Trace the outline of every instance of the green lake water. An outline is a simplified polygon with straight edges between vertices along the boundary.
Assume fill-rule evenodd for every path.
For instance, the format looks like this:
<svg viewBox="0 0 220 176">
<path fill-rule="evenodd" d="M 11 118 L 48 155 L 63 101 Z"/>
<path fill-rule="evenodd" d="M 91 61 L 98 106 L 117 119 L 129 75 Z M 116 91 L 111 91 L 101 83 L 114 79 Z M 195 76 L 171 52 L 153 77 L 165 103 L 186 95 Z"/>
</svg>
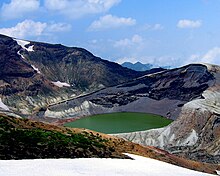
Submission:
<svg viewBox="0 0 220 176">
<path fill-rule="evenodd" d="M 110 134 L 117 133 L 121 133 L 138 131 L 151 129 L 158 128 L 166 126 L 172 122 L 172 120 L 170 120 L 158 115 L 143 113 L 121 112 L 119 113 L 115 113 L 105 114 L 95 115 L 83 118 L 80 119 L 73 122 L 66 123 L 64 126 L 76 128 L 84 128 L 104 133 Z"/>
</svg>

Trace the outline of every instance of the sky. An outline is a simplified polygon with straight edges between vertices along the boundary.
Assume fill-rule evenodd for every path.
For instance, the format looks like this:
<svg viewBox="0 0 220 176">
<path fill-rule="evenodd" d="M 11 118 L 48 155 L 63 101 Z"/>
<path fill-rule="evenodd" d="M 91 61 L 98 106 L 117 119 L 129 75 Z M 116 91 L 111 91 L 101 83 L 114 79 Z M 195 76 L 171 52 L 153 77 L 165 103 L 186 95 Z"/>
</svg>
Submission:
<svg viewBox="0 0 220 176">
<path fill-rule="evenodd" d="M 21 39 L 53 43 L 60 43 L 67 46 L 83 47 L 91 52 L 95 55 L 104 59 L 120 63 L 127 61 L 134 63 L 138 61 L 144 63 L 150 63 L 156 66 L 167 66 L 176 67 L 192 63 L 202 62 L 220 65 L 220 0 L 0 0 L 0 33 Z"/>
</svg>

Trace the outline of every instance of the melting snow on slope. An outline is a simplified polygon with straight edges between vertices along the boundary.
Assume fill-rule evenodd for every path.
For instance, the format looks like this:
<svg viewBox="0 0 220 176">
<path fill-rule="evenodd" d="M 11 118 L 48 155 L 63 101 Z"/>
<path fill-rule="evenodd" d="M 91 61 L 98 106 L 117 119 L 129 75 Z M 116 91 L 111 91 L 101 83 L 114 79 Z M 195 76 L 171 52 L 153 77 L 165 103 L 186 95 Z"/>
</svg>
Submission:
<svg viewBox="0 0 220 176">
<path fill-rule="evenodd" d="M 69 159 L 49 159 L 27 160 L 0 160 L 0 175 L 9 176 L 57 176 L 104 176 L 102 175 L 109 176 L 160 176 L 164 175 L 175 176 L 210 176 L 212 175 L 195 171 L 176 166 L 149 158 L 146 158 L 130 154 L 126 154 L 136 160 L 120 159 L 105 159 L 91 158 Z"/>
<path fill-rule="evenodd" d="M 37 71 L 37 73 L 41 74 L 41 73 L 38 68 L 33 65 L 31 65 L 33 69 Z"/>
<path fill-rule="evenodd" d="M 30 45 L 27 49 L 27 51 L 32 52 L 34 51 L 33 47 L 35 46 L 33 44 L 31 47 Z"/>
<path fill-rule="evenodd" d="M 9 110 L 8 106 L 3 103 L 0 97 L 0 108 L 4 109 L 5 110 Z"/>
<path fill-rule="evenodd" d="M 58 81 L 56 82 L 52 82 L 53 84 L 59 87 L 65 87 L 63 86 L 67 87 L 70 87 L 70 84 L 63 82 Z"/>
<path fill-rule="evenodd" d="M 18 51 L 17 54 L 23 58 L 21 59 L 25 59 L 25 58 L 21 53 L 20 55 L 20 51 Z"/>
<path fill-rule="evenodd" d="M 24 49 L 30 52 L 31 52 L 35 51 L 33 49 L 33 45 L 28 47 L 27 49 L 25 46 L 26 45 L 30 44 L 30 42 L 28 41 L 26 41 L 18 39 L 14 39 L 18 44 L 19 45 Z"/>
</svg>

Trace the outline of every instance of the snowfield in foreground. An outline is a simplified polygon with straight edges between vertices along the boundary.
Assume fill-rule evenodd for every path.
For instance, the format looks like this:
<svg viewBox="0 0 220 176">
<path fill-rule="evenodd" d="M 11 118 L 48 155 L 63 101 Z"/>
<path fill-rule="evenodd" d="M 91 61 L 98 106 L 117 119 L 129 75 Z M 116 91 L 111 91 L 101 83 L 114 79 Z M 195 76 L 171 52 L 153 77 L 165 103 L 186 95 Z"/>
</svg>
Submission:
<svg viewBox="0 0 220 176">
<path fill-rule="evenodd" d="M 130 154 L 126 154 L 136 160 L 110 159 L 87 158 L 73 159 L 47 159 L 25 160 L 0 160 L 0 175 L 3 176 L 80 176 L 84 175 L 89 176 L 142 176 L 188 176 L 211 176 L 211 174 L 207 174 L 183 168 L 149 158 L 146 158 Z"/>
</svg>

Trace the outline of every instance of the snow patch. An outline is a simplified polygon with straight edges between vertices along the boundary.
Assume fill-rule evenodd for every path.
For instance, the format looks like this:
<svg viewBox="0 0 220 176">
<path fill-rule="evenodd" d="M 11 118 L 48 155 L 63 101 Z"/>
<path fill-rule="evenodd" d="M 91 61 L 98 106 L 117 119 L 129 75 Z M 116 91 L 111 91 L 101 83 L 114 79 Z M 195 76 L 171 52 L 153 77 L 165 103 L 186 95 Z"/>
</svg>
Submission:
<svg viewBox="0 0 220 176">
<path fill-rule="evenodd" d="M 38 68 L 33 65 L 31 65 L 33 69 L 37 71 L 37 73 L 41 74 L 41 73 Z"/>
<path fill-rule="evenodd" d="M 28 41 L 18 39 L 14 39 L 18 44 L 19 45 L 24 49 L 26 49 L 25 45 L 27 45 L 31 43 Z"/>
<path fill-rule="evenodd" d="M 0 160 L 0 175 L 9 176 L 29 176 L 31 172 L 31 176 L 49 176 L 47 175 L 56 176 L 104 176 L 126 176 L 130 175 L 137 176 L 159 176 L 163 175 L 176 176 L 210 176 L 213 174 L 208 174 L 195 171 L 173 165 L 160 161 L 131 154 L 126 154 L 135 160 L 123 159 L 118 159 L 102 158 L 104 159 L 96 158 L 90 158 L 68 159 L 47 159 L 25 160 Z"/>
<path fill-rule="evenodd" d="M 100 89 L 101 89 L 106 87 L 102 84 L 99 84 L 98 87 Z"/>
<path fill-rule="evenodd" d="M 25 58 L 21 53 L 20 55 L 20 51 L 18 51 L 17 54 L 23 58 L 21 59 L 25 59 Z"/>
<path fill-rule="evenodd" d="M 10 110 L 9 107 L 2 102 L 1 97 L 0 99 L 0 108 L 4 109 L 5 110 Z"/>
<path fill-rule="evenodd" d="M 19 45 L 24 49 L 30 52 L 31 52 L 35 51 L 33 49 L 34 45 L 27 47 L 29 48 L 25 47 L 25 46 L 31 43 L 28 41 L 18 39 L 14 39 L 18 44 Z"/>
<path fill-rule="evenodd" d="M 214 155 L 216 155 L 220 154 L 220 150 L 216 150 L 214 153 Z"/>
<path fill-rule="evenodd" d="M 35 50 L 33 49 L 34 45 L 32 45 L 28 47 L 27 50 L 27 51 L 32 52 Z"/>
<path fill-rule="evenodd" d="M 70 87 L 70 84 L 63 82 L 58 81 L 56 82 L 52 82 L 55 86 L 60 87 Z"/>
</svg>

